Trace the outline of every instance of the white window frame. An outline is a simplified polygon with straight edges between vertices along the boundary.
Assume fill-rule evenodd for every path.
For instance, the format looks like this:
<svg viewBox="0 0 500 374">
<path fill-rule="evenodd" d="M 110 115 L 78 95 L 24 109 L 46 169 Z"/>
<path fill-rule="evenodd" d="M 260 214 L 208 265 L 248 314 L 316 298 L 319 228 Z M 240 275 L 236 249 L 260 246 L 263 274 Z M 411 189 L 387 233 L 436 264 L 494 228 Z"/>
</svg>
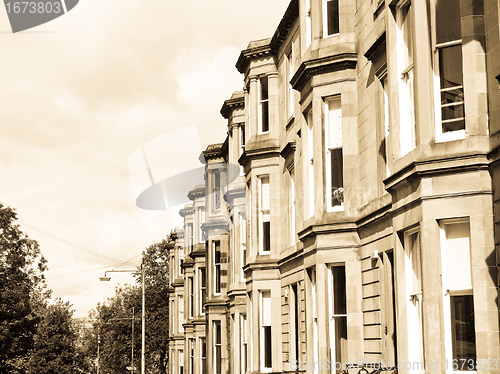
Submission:
<svg viewBox="0 0 500 374">
<path fill-rule="evenodd" d="M 315 214 L 315 193 L 314 186 L 315 188 L 314 177 L 314 137 L 313 118 L 312 107 L 305 115 L 306 119 L 305 124 L 307 134 L 307 138 L 305 139 L 307 146 L 307 157 L 304 158 L 305 165 L 305 169 L 306 177 L 308 181 L 308 217 L 313 217 Z"/>
<path fill-rule="evenodd" d="M 415 44 L 414 25 L 415 14 L 414 7 L 412 0 L 400 0 L 397 4 L 398 42 L 398 70 L 400 75 L 399 82 L 400 128 L 400 143 L 401 157 L 412 151 L 416 146 L 416 130 L 415 109 L 414 94 L 415 90 L 414 69 L 413 63 L 414 61 L 414 48 Z M 409 24 L 403 25 L 403 9 L 411 5 L 410 19 Z M 406 46 L 405 36 L 408 25 L 410 28 L 411 36 L 410 47 Z M 408 48 L 411 48 L 412 61 L 406 61 L 408 54 Z"/>
<path fill-rule="evenodd" d="M 194 374 L 194 370 L 195 354 L 195 339 L 191 338 L 189 339 L 188 340 L 189 367 L 189 374 Z"/>
<path fill-rule="evenodd" d="M 183 295 L 178 295 L 178 316 L 179 314 L 178 323 L 178 329 L 179 333 L 183 333 L 184 331 L 183 325 L 184 321 L 184 304 Z"/>
<path fill-rule="evenodd" d="M 202 226 L 205 222 L 205 209 L 204 207 L 200 207 L 198 211 L 199 211 L 199 236 L 198 243 L 203 243 L 204 239 L 203 238 L 203 231 Z"/>
<path fill-rule="evenodd" d="M 289 223 L 289 232 L 290 246 L 296 245 L 296 235 L 297 237 L 296 228 L 296 207 L 295 184 L 295 170 L 291 169 L 289 172 L 289 184 L 290 182 L 289 191 L 289 197 L 290 201 L 289 202 L 290 206 Z"/>
<path fill-rule="evenodd" d="M 194 279 L 191 275 L 190 277 L 189 275 L 187 285 L 188 283 L 188 301 L 189 305 L 188 306 L 189 310 L 188 314 L 190 320 L 194 318 L 195 311 L 194 304 Z"/>
<path fill-rule="evenodd" d="M 270 84 L 269 86 L 270 81 L 269 76 L 262 76 L 257 80 L 258 94 L 258 134 L 267 134 L 270 132 L 271 122 L 270 109 L 269 92 Z M 263 129 L 263 124 L 263 118 L 264 120 L 262 107 L 267 104 L 267 122 L 268 128 L 265 132 Z M 267 99 L 262 99 L 262 85 L 261 80 L 266 78 L 267 82 Z"/>
<path fill-rule="evenodd" d="M 306 0 L 306 4 L 305 9 L 306 12 L 305 17 L 305 25 L 306 31 L 305 29 L 306 35 L 306 48 L 307 48 L 311 45 L 312 39 L 312 13 L 311 0 Z"/>
<path fill-rule="evenodd" d="M 258 194 L 259 198 L 258 202 L 259 222 L 258 229 L 259 227 L 259 254 L 264 255 L 269 255 L 271 252 L 271 233 L 269 233 L 269 250 L 267 251 L 264 250 L 264 222 L 269 222 L 271 232 L 271 213 L 270 209 L 271 203 L 271 192 L 270 175 L 262 175 L 258 177 L 258 187 L 259 189 Z M 264 201 L 263 185 L 268 184 L 268 195 L 269 201 L 267 202 Z M 268 205 L 269 210 L 265 208 L 264 205 Z M 267 180 L 267 184 L 263 182 Z"/>
<path fill-rule="evenodd" d="M 259 297 L 260 301 L 259 306 L 259 318 L 260 348 L 260 368 L 262 373 L 268 373 L 272 371 L 272 325 L 271 321 L 272 315 L 272 308 L 268 311 L 265 310 L 264 299 L 269 299 L 269 304 L 272 305 L 271 290 L 259 290 Z M 267 327 L 271 328 L 271 367 L 266 367 L 265 364 L 266 347 L 265 346 L 265 328 Z M 269 318 L 269 323 L 265 323 L 265 319 Z M 264 294 L 268 295 L 268 297 L 264 297 Z M 265 314 L 268 315 L 265 318 Z"/>
<path fill-rule="evenodd" d="M 217 240 L 212 242 L 213 252 L 214 264 L 213 268 L 214 276 L 214 282 L 213 286 L 214 286 L 213 292 L 214 291 L 213 295 L 220 295 L 222 287 L 221 286 L 222 282 L 221 281 L 222 275 L 221 277 L 222 265 L 222 254 L 221 241 Z M 216 262 L 216 258 L 215 254 L 216 254 L 217 245 L 218 243 L 220 262 Z M 217 281 L 219 284 L 219 290 L 217 290 Z M 218 268 L 218 273 L 217 271 Z"/>
<path fill-rule="evenodd" d="M 294 102 L 293 86 L 290 82 L 292 78 L 293 74 L 293 45 L 290 45 L 289 50 L 285 55 L 285 61 L 286 75 L 285 75 L 287 91 L 286 92 L 286 104 L 287 118 L 289 122 L 294 115 L 294 111 L 295 107 Z"/>
<path fill-rule="evenodd" d="M 183 349 L 179 349 L 178 352 L 178 366 L 179 374 L 184 374 L 184 353 Z"/>
<path fill-rule="evenodd" d="M 434 29 L 433 35 L 434 53 L 434 94 L 435 116 L 435 130 L 436 142 L 445 142 L 465 139 L 465 129 L 455 131 L 445 132 L 442 131 L 441 95 L 440 68 L 439 54 L 441 48 L 442 49 L 459 45 L 462 45 L 462 39 L 460 39 L 443 43 L 437 44 L 437 31 L 435 26 L 437 21 L 436 10 L 434 4 L 434 17 L 433 21 Z M 462 76 L 464 72 L 464 62 L 462 56 Z M 464 122 L 465 120 L 465 99 L 463 103 L 464 107 Z M 459 2 L 456 6 L 460 7 Z"/>
<path fill-rule="evenodd" d="M 340 31 L 340 0 L 322 0 L 323 20 L 322 18 L 323 26 L 323 38 L 325 38 L 336 35 L 339 35 Z M 328 34 L 328 13 L 327 9 L 328 5 L 327 3 L 331 1 L 337 1 L 339 14 L 338 13 L 339 31 L 336 33 Z"/>
<path fill-rule="evenodd" d="M 343 153 L 343 124 L 341 95 L 337 95 L 324 98 L 324 114 L 325 136 L 325 160 L 326 182 L 326 190 L 327 212 L 344 211 L 344 204 L 343 200 L 339 205 L 333 205 L 334 202 L 332 194 L 332 172 L 331 151 L 335 149 L 340 149 Z M 330 144 L 332 135 L 330 133 L 334 124 L 330 123 L 331 119 L 330 104 L 333 102 L 338 102 L 340 115 L 340 130 L 338 135 L 333 143 L 335 144 Z M 343 187 L 344 183 L 342 177 L 342 195 L 343 193 Z"/>
<path fill-rule="evenodd" d="M 347 271 L 345 264 L 341 263 L 335 264 L 329 266 L 328 276 L 329 292 L 329 328 L 330 350 L 330 362 L 339 362 L 343 364 L 348 360 L 346 360 L 335 356 L 337 332 L 335 325 L 337 319 L 343 318 L 347 318 L 348 314 L 347 307 L 348 303 L 346 298 L 346 314 L 334 314 L 334 301 L 336 296 L 335 293 L 335 286 L 333 277 L 333 273 L 335 268 L 343 267 L 346 278 L 343 286 L 347 288 Z M 335 365 L 332 365 L 331 369 L 331 373 L 334 374 L 340 371 L 337 371 Z M 345 293 L 347 297 L 347 290 L 346 289 Z"/>
<path fill-rule="evenodd" d="M 222 176 L 220 170 L 216 169 L 218 170 L 213 170 L 211 174 L 212 184 L 212 204 L 213 204 L 212 208 L 215 212 L 221 209 L 221 178 Z"/>
<path fill-rule="evenodd" d="M 246 280 L 243 268 L 246 264 L 246 229 L 246 220 L 244 214 L 240 213 L 239 214 L 239 220 L 240 232 L 239 234 L 240 238 L 239 242 L 240 246 L 240 281 L 244 282 Z"/>
<path fill-rule="evenodd" d="M 425 364 L 424 346 L 423 325 L 422 284 L 421 238 L 420 226 L 409 230 L 404 233 L 405 263 L 405 281 L 406 285 L 405 292 L 405 299 L 407 310 L 406 316 L 407 320 L 408 332 L 407 339 L 408 353 L 407 362 L 423 363 L 421 367 L 413 366 L 409 373 L 412 374 L 424 374 L 425 370 L 418 370 Z M 420 291 L 415 290 L 414 277 L 414 265 L 417 265 L 417 282 L 420 281 Z M 417 246 L 411 239 L 416 234 Z M 414 249 L 418 250 L 414 259 L 415 254 Z"/>
<path fill-rule="evenodd" d="M 200 374 L 208 374 L 207 371 L 207 355 L 206 357 L 207 351 L 206 338 L 204 337 L 200 337 L 199 342 L 200 340 Z"/>
<path fill-rule="evenodd" d="M 206 273 L 206 269 L 205 267 L 201 267 L 198 272 L 199 278 L 199 315 L 205 315 L 205 313 L 203 309 L 203 292 L 205 293 L 205 297 L 206 299 L 207 292 L 206 285 L 207 285 L 206 281 L 207 281 Z M 203 275 L 204 273 L 205 283 L 203 287 L 203 284 Z"/>
<path fill-rule="evenodd" d="M 247 366 L 247 354 L 248 349 L 247 334 L 247 320 L 245 314 L 239 314 L 240 344 L 240 374 L 246 374 Z"/>
<path fill-rule="evenodd" d="M 213 355 L 213 373 L 215 374 L 219 374 L 217 371 L 217 364 L 218 366 L 217 357 L 217 349 L 221 350 L 220 351 L 220 373 L 222 373 L 222 321 L 220 320 L 214 320 L 213 323 L 213 348 L 214 346 Z M 221 326 L 220 327 L 220 343 L 217 343 L 217 325 Z"/>
<path fill-rule="evenodd" d="M 471 229 L 469 217 L 463 217 L 461 218 L 447 219 L 439 221 L 440 230 L 441 252 L 443 295 L 444 329 L 445 335 L 445 339 L 444 343 L 445 347 L 445 358 L 450 364 L 447 368 L 447 373 L 451 374 L 459 372 L 476 373 L 476 370 L 453 370 L 453 342 L 451 324 L 451 296 L 460 296 L 473 295 L 472 262 L 470 257 L 471 253 Z M 461 273 L 464 278 L 468 276 L 468 284 L 458 288 L 450 288 L 447 284 L 447 280 L 446 263 L 447 265 L 446 253 L 447 247 L 446 226 L 448 226 L 469 223 L 469 246 L 468 250 L 470 265 L 469 274 Z M 476 360 L 477 358 L 477 343 L 476 346 Z M 459 367 L 462 365 L 459 361 L 458 363 Z"/>
</svg>

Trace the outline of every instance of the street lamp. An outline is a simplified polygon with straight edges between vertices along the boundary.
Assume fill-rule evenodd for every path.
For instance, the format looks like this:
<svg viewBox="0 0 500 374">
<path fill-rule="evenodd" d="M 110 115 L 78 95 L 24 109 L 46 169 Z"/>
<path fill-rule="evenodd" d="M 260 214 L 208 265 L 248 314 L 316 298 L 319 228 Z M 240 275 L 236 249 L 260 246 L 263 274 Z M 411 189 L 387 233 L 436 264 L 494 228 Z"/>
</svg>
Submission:
<svg viewBox="0 0 500 374">
<path fill-rule="evenodd" d="M 145 374 L 145 280 L 144 257 L 144 253 L 143 253 L 141 270 L 109 270 L 105 272 L 104 277 L 100 277 L 100 281 L 109 281 L 112 279 L 106 276 L 108 272 L 141 272 L 142 276 L 142 334 L 142 341 L 141 364 L 141 374 Z"/>
</svg>

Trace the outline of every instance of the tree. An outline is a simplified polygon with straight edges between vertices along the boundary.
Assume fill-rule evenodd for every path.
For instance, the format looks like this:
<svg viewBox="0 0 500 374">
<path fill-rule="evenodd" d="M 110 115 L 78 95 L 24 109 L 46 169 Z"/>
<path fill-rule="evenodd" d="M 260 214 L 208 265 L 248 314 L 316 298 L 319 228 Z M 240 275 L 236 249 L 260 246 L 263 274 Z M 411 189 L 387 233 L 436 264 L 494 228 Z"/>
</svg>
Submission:
<svg viewBox="0 0 500 374">
<path fill-rule="evenodd" d="M 153 368 L 157 373 L 166 374 L 168 362 L 169 311 L 168 287 L 169 281 L 169 250 L 175 237 L 175 233 L 171 233 L 168 238 L 163 240 L 148 247 L 143 256 L 145 273 L 146 309 L 146 327 L 147 341 L 146 351 L 150 358 Z M 137 272 L 136 277 L 137 283 L 142 282 L 141 274 Z"/>
<path fill-rule="evenodd" d="M 34 348 L 30 355 L 27 365 L 27 374 L 36 374 L 77 373 L 85 371 L 84 358 L 77 352 L 77 343 L 78 335 L 76 327 L 72 318 L 73 314 L 70 303 L 65 302 L 58 298 L 55 302 L 46 308 L 42 320 L 39 325 L 34 340 Z"/>
<path fill-rule="evenodd" d="M 132 310 L 134 310 L 135 331 L 134 342 L 134 366 L 140 369 L 141 361 L 141 319 L 142 297 L 141 293 L 142 279 L 142 274 L 139 270 L 135 275 L 137 284 L 117 287 L 114 296 L 102 304 L 98 304 L 95 310 L 91 311 L 90 316 L 93 325 L 86 335 L 86 343 L 87 355 L 95 360 L 97 356 L 97 341 L 100 336 L 100 366 L 101 372 L 125 372 L 126 367 L 131 365 L 131 324 Z M 148 373 L 166 374 L 168 355 L 168 295 L 167 291 L 169 278 L 168 249 L 172 242 L 173 238 L 172 234 L 165 239 L 148 247 L 143 256 L 145 275 L 146 311 L 146 365 Z"/>
<path fill-rule="evenodd" d="M 36 331 L 39 318 L 36 312 L 42 309 L 49 294 L 45 287 L 45 281 L 43 273 L 46 269 L 46 261 L 40 252 L 38 243 L 34 240 L 30 239 L 19 229 L 19 225 L 15 224 L 17 217 L 15 210 L 0 203 L 0 373 L 12 373 L 19 372 L 24 358 L 33 346 L 34 341 L 33 337 Z"/>
</svg>

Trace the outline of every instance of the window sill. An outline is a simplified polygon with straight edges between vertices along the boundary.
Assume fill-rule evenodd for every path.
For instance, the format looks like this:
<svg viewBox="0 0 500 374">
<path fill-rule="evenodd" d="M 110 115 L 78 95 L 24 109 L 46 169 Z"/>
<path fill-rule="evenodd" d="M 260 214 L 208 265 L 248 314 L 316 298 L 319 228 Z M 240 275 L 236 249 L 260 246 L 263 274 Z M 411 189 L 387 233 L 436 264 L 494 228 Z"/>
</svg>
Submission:
<svg viewBox="0 0 500 374">
<path fill-rule="evenodd" d="M 437 133 L 436 136 L 436 143 L 449 142 L 447 141 L 464 140 L 465 138 L 465 130 L 457 130 L 459 131 L 455 131 L 444 133 Z"/>
</svg>

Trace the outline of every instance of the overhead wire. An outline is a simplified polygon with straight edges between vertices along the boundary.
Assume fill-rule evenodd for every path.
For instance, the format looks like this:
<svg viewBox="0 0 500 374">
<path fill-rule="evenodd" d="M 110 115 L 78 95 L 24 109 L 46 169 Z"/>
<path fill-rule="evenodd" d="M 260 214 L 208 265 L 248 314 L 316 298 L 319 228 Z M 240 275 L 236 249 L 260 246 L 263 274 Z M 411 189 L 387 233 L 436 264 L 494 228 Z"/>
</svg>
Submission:
<svg viewBox="0 0 500 374">
<path fill-rule="evenodd" d="M 59 237 L 46 231 L 23 220 L 18 219 L 19 222 L 24 225 L 53 239 L 78 250 L 97 257 L 121 264 L 116 266 L 118 267 L 122 266 L 130 262 L 131 260 L 124 262 L 121 260 L 103 254 L 89 249 L 76 244 Z M 139 256 L 135 256 L 135 258 Z"/>
</svg>

